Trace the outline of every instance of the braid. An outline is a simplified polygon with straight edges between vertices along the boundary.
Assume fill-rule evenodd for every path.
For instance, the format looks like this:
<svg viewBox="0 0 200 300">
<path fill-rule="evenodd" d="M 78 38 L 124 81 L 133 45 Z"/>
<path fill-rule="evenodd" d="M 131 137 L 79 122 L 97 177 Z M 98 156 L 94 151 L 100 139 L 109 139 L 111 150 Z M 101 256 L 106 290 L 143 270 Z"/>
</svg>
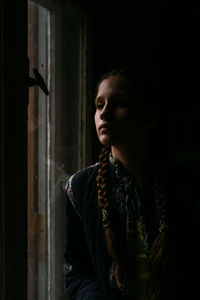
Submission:
<svg viewBox="0 0 200 300">
<path fill-rule="evenodd" d="M 111 204 L 109 199 L 108 188 L 109 157 L 110 148 L 105 146 L 99 156 L 99 165 L 98 174 L 96 179 L 97 183 L 98 204 L 102 211 L 102 221 L 104 229 L 107 248 L 110 255 L 115 263 L 115 277 L 118 288 L 125 294 L 127 293 L 127 289 L 130 285 L 131 290 L 131 283 L 134 277 L 133 271 L 135 269 L 133 261 L 130 266 L 126 260 L 127 257 L 123 243 L 121 241 L 119 232 L 116 229 L 112 221 L 112 215 Z M 171 253 L 167 236 L 167 216 L 166 212 L 165 183 L 165 177 L 163 172 L 155 174 L 155 189 L 156 207 L 159 224 L 159 233 L 151 248 L 148 261 L 149 263 L 149 277 L 147 287 L 147 293 L 150 300 L 158 300 L 162 299 L 162 294 L 164 290 L 164 286 L 165 280 L 169 278 L 169 272 L 171 269 Z M 168 285 L 169 281 L 167 281 Z"/>
<path fill-rule="evenodd" d="M 150 274 L 149 275 L 149 280 L 147 288 L 147 292 L 151 300 L 156 300 L 163 299 L 163 292 L 167 290 L 165 285 L 166 281 L 169 286 L 169 281 L 171 276 L 172 264 L 171 265 L 172 259 L 172 254 L 170 246 L 168 240 L 167 232 L 168 228 L 167 216 L 166 207 L 166 196 L 165 198 L 166 192 L 165 190 L 166 186 L 165 177 L 163 173 L 158 174 L 155 177 L 155 195 L 157 216 L 159 221 L 159 231 L 158 235 L 153 244 L 150 250 L 149 261 Z"/>
<path fill-rule="evenodd" d="M 160 174 L 155 176 L 155 198 L 156 203 L 157 215 L 159 222 L 159 231 L 161 232 L 167 229 L 167 224 L 166 205 L 166 199 L 165 194 L 166 196 L 165 187 L 165 179 L 164 174 Z"/>
<path fill-rule="evenodd" d="M 109 203 L 107 190 L 107 186 L 108 168 L 108 156 L 110 151 L 109 147 L 104 147 L 102 150 L 101 154 L 99 156 L 99 166 L 97 178 L 97 182 L 98 198 L 98 203 L 102 210 L 103 209 L 108 209 Z"/>
<path fill-rule="evenodd" d="M 119 233 L 114 227 L 112 221 L 112 217 L 111 204 L 109 200 L 108 193 L 108 179 L 109 163 L 109 159 L 110 147 L 104 147 L 99 157 L 99 166 L 98 173 L 96 181 L 97 181 L 97 186 L 98 204 L 102 211 L 103 223 L 104 230 L 105 234 L 105 238 L 108 251 L 112 258 L 115 263 L 115 277 L 118 288 L 125 294 L 126 292 L 126 285 L 127 281 L 128 267 L 126 262 L 126 258 L 124 246 L 120 239 Z"/>
</svg>

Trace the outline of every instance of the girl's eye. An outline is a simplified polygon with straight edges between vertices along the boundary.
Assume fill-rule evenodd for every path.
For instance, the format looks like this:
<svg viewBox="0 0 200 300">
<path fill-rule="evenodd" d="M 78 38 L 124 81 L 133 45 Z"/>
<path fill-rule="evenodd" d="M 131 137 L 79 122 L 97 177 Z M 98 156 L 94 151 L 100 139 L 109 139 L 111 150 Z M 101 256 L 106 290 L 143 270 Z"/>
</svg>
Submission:
<svg viewBox="0 0 200 300">
<path fill-rule="evenodd" d="M 100 109 L 99 110 L 103 109 L 103 106 L 105 105 L 101 104 L 96 104 L 96 109 Z"/>
</svg>

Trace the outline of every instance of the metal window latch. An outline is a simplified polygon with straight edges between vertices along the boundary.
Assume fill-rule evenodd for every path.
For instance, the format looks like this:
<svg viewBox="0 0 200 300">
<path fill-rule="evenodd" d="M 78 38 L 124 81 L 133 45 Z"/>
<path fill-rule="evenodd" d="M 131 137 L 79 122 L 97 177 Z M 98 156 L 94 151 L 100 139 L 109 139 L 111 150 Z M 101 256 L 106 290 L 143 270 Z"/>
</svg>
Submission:
<svg viewBox="0 0 200 300">
<path fill-rule="evenodd" d="M 47 87 L 43 78 L 39 72 L 36 68 L 33 68 L 33 72 L 35 76 L 35 78 L 29 77 L 28 80 L 28 86 L 30 87 L 35 86 L 39 86 L 43 91 L 46 95 L 49 95 L 49 91 L 48 91 Z"/>
</svg>

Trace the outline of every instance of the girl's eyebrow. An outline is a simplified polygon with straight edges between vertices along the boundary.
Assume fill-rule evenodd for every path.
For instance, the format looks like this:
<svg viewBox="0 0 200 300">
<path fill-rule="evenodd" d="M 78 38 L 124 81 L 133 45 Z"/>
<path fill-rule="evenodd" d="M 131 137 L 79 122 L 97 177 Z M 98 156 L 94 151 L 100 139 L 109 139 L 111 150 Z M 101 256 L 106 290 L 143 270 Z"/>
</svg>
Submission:
<svg viewBox="0 0 200 300">
<path fill-rule="evenodd" d="M 102 97 L 100 96 L 95 98 L 95 103 L 99 101 L 102 101 Z"/>
</svg>

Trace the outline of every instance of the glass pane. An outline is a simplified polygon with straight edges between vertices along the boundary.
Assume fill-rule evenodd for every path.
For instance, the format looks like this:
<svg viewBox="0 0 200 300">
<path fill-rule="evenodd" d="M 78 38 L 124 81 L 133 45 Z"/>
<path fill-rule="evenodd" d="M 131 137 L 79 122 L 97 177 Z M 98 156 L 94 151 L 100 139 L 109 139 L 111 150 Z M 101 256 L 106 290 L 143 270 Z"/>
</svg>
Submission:
<svg viewBox="0 0 200 300">
<path fill-rule="evenodd" d="M 49 272 L 48 263 L 49 259 L 48 252 L 48 226 L 47 221 L 48 208 L 49 172 L 49 167 L 48 163 L 50 138 L 49 133 L 49 97 L 45 95 L 42 89 L 38 87 L 31 87 L 29 91 L 28 124 L 28 300 L 47 299 L 47 294 L 48 290 L 47 285 Z M 28 54 L 30 62 L 30 76 L 35 79 L 33 68 L 37 69 L 43 78 L 49 89 L 50 77 L 50 11 L 42 6 L 31 1 L 28 1 Z"/>
<path fill-rule="evenodd" d="M 62 300 L 66 298 L 64 287 L 64 273 L 66 269 L 64 258 L 64 246 L 66 238 L 65 229 L 65 199 L 63 187 L 63 183 L 73 173 L 86 165 L 86 159 L 89 155 L 86 149 L 86 141 L 91 140 L 86 134 L 87 125 L 86 88 L 87 67 L 86 56 L 86 22 L 84 16 L 68 5 L 59 5 L 56 1 L 44 0 L 40 1 L 45 4 L 45 8 L 38 0 L 36 2 L 28 0 L 28 54 L 30 62 L 30 77 L 35 78 L 33 67 L 38 70 L 47 86 L 50 93 L 48 97 L 39 86 L 33 86 L 29 90 L 28 125 L 28 300 Z"/>
<path fill-rule="evenodd" d="M 81 149 L 80 142 L 82 129 L 80 121 L 81 117 L 81 113 L 80 93 L 81 89 L 80 82 L 80 70 L 81 66 L 80 64 L 81 60 L 80 53 L 81 46 L 80 41 L 80 30 L 81 20 L 80 16 L 72 12 L 66 8 L 62 10 L 62 23 L 61 46 L 62 44 L 61 60 L 62 72 L 61 70 L 62 90 L 62 101 L 61 124 L 63 149 L 62 156 L 63 162 L 65 166 L 66 173 L 70 175 L 81 167 Z M 65 129 L 67 125 L 68 130 Z"/>
</svg>

